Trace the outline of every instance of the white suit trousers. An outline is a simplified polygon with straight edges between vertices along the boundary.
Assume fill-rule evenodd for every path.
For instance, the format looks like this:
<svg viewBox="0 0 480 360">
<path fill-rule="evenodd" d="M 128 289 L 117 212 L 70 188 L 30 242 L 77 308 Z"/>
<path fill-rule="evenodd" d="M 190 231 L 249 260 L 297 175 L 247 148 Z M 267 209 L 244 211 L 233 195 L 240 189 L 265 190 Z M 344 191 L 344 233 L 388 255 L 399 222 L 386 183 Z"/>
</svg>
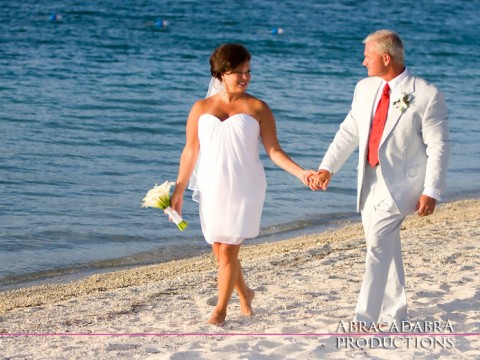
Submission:
<svg viewBox="0 0 480 360">
<path fill-rule="evenodd" d="M 405 291 L 405 280 L 400 237 L 400 228 L 405 217 L 398 211 L 389 192 L 382 175 L 380 166 L 372 168 L 367 164 L 361 195 L 361 215 L 367 243 L 366 268 L 356 308 L 355 321 L 363 321 L 369 325 L 373 323 L 399 323 L 407 319 L 407 303 Z"/>
</svg>

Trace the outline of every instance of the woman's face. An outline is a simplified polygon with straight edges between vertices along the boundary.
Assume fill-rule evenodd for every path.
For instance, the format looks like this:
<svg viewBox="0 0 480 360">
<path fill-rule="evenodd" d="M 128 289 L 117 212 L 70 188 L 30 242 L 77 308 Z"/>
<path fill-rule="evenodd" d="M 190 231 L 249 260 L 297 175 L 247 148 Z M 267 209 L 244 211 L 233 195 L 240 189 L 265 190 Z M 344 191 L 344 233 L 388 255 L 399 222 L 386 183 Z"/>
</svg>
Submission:
<svg viewBox="0 0 480 360">
<path fill-rule="evenodd" d="M 250 69 L 250 62 L 248 60 L 241 64 L 235 69 L 229 72 L 224 73 L 222 77 L 226 87 L 227 93 L 231 94 L 234 93 L 239 93 L 239 92 L 243 93 L 246 91 L 251 78 Z"/>
</svg>

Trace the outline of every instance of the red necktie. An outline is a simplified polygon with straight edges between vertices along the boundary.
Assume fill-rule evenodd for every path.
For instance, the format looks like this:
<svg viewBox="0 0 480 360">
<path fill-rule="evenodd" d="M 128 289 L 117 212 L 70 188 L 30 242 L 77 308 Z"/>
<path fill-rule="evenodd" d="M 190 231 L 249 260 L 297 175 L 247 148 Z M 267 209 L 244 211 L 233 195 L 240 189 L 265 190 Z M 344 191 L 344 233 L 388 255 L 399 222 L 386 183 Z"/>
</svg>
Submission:
<svg viewBox="0 0 480 360">
<path fill-rule="evenodd" d="M 389 93 L 390 89 L 388 83 L 387 83 L 384 88 L 374 116 L 371 129 L 369 138 L 368 151 L 368 161 L 373 168 L 379 163 L 378 152 L 380 141 L 381 140 L 387 117 L 389 106 L 390 101 L 390 97 Z"/>
</svg>

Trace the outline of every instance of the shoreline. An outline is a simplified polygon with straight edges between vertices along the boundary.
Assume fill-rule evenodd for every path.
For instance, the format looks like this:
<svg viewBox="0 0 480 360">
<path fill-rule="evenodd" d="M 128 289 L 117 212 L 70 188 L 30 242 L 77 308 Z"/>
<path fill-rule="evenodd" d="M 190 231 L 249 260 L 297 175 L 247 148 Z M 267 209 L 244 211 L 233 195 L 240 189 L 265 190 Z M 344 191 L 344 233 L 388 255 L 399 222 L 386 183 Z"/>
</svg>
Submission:
<svg viewBox="0 0 480 360">
<path fill-rule="evenodd" d="M 205 241 L 205 247 L 193 249 L 189 248 L 184 251 L 179 251 L 188 245 L 177 246 L 175 253 L 188 253 L 183 256 L 168 255 L 165 259 L 158 260 L 159 257 L 165 256 L 165 248 L 160 248 L 152 252 L 134 253 L 123 257 L 99 260 L 79 266 L 66 267 L 23 274 L 6 276 L 0 284 L 0 293 L 13 290 L 45 285 L 55 285 L 78 281 L 93 275 L 133 269 L 146 266 L 157 265 L 179 260 L 186 260 L 211 253 L 211 248 Z M 278 242 L 303 236 L 317 235 L 326 231 L 338 229 L 360 220 L 358 213 L 334 213 L 331 220 L 318 222 L 312 225 L 294 227 L 291 222 L 285 226 L 286 230 L 274 232 L 270 229 L 282 227 L 284 225 L 274 225 L 264 228 L 257 238 L 248 239 L 244 242 L 244 246 L 257 245 L 273 242 Z M 297 224 L 310 223 L 306 220 L 297 220 Z"/>
<path fill-rule="evenodd" d="M 17 288 L 0 290 L 0 314 L 3 312 L 25 307 L 46 305 L 69 299 L 73 297 L 88 295 L 94 293 L 134 286 L 145 285 L 159 281 L 163 281 L 180 276 L 182 272 L 207 271 L 216 269 L 216 262 L 209 248 L 206 253 L 180 259 L 151 264 L 134 266 L 130 268 L 109 269 L 99 272 L 93 269 L 94 273 L 86 276 L 84 272 L 72 274 L 73 280 L 36 284 L 35 280 L 31 286 L 21 286 Z M 360 221 L 342 220 L 335 225 L 331 224 L 328 229 L 320 233 L 291 237 L 281 240 L 275 238 L 270 241 L 265 240 L 243 245 L 239 256 L 242 262 L 263 259 L 262 252 L 266 253 L 265 257 L 269 257 L 273 253 L 287 253 L 297 246 L 304 248 L 313 248 L 320 244 L 324 245 L 334 241 L 338 238 L 334 233 L 339 230 L 346 234 L 363 230 Z M 316 240 L 318 236 L 326 238 L 321 240 Z M 50 280 L 60 279 L 57 277 Z M 341 235 L 339 239 L 344 240 Z"/>
<path fill-rule="evenodd" d="M 212 254 L 209 250 L 207 253 L 181 259 L 177 259 L 159 263 L 135 266 L 131 268 L 110 271 L 106 268 L 103 272 L 85 276 L 78 274 L 79 278 L 69 282 L 36 285 L 4 290 L 0 292 L 0 313 L 20 307 L 35 306 L 52 303 L 55 299 L 64 300 L 72 297 L 81 296 L 93 293 L 133 286 L 144 285 L 159 281 L 163 281 L 179 275 L 183 271 L 206 271 L 215 269 L 216 265 Z M 345 220 L 338 228 L 330 229 L 320 233 L 308 235 L 303 235 L 283 240 L 277 240 L 243 245 L 239 256 L 242 262 L 262 259 L 264 257 L 270 257 L 274 254 L 288 253 L 298 247 L 304 251 L 337 242 L 347 240 L 354 236 L 363 240 L 363 229 L 360 221 Z M 402 230 L 409 226 L 424 226 L 429 223 L 433 217 L 436 221 L 445 220 L 445 209 L 455 208 L 461 204 L 471 204 L 480 206 L 480 200 L 470 199 L 440 204 L 433 215 L 422 219 L 414 214 L 408 216 L 403 225 Z M 15 298 L 19 299 L 25 296 L 30 300 L 11 300 Z M 39 295 L 45 292 L 50 295 Z M 325 256 L 328 252 L 322 252 Z M 262 255 L 263 251 L 268 255 Z"/>
<path fill-rule="evenodd" d="M 63 284 L 80 280 L 93 275 L 128 270 L 146 266 L 156 265 L 178 260 L 185 260 L 210 253 L 210 247 L 195 250 L 189 249 L 189 253 L 184 256 L 169 255 L 164 259 L 158 260 L 164 253 L 167 248 L 162 247 L 152 252 L 133 253 L 123 257 L 98 260 L 78 266 L 64 267 L 16 275 L 5 276 L 0 284 L 0 293 L 13 290 L 37 286 Z M 279 242 L 304 236 L 320 235 L 325 232 L 338 230 L 353 223 L 361 223 L 360 215 L 354 212 L 328 214 L 333 218 L 327 221 L 321 221 L 312 225 L 312 221 L 299 219 L 296 223 L 311 224 L 306 226 L 292 227 L 290 222 L 286 228 L 288 229 L 272 233 L 271 228 L 283 227 L 283 224 L 269 226 L 263 229 L 257 238 L 246 240 L 244 246 L 264 244 L 271 242 Z M 449 203 L 467 200 L 480 200 L 480 193 L 456 194 L 441 202 L 439 206 Z M 181 248 L 188 247 L 183 245 L 178 247 L 176 252 L 179 253 Z M 322 214 L 323 218 L 328 215 Z"/>
<path fill-rule="evenodd" d="M 454 333 L 434 334 L 432 341 L 438 338 L 451 338 L 452 346 L 434 348 L 420 344 L 416 348 L 404 346 L 394 349 L 340 348 L 337 340 L 348 336 L 338 331 L 339 321 L 351 322 L 364 270 L 365 242 L 361 223 L 354 223 L 338 229 L 276 242 L 242 246 L 240 257 L 247 282 L 256 292 L 253 317 L 240 317 L 238 296 L 232 296 L 225 326 L 220 328 L 206 323 L 216 301 L 216 265 L 212 254 L 207 254 L 193 258 L 91 276 L 68 284 L 46 285 L 20 289 L 0 293 L 0 343 L 6 357 L 46 358 L 60 357 L 67 353 L 72 356 L 107 359 L 123 356 L 141 359 L 175 358 L 226 359 L 243 359 L 253 355 L 281 358 L 318 358 L 333 359 L 349 357 L 410 358 L 478 358 L 480 354 L 480 326 L 478 308 L 480 301 L 480 279 L 477 274 L 480 263 L 478 252 L 480 237 L 480 200 L 463 200 L 443 204 L 429 217 L 408 216 L 401 229 L 409 306 L 409 319 L 413 322 L 451 321 Z"/>
</svg>

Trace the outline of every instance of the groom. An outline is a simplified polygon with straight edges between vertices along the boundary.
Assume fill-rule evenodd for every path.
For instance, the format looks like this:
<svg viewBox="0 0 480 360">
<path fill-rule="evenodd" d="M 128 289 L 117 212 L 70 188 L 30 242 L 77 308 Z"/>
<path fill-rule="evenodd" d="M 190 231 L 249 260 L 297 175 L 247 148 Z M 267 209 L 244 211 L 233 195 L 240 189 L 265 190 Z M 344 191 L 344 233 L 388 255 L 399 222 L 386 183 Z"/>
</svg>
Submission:
<svg viewBox="0 0 480 360">
<path fill-rule="evenodd" d="M 428 216 L 434 212 L 436 203 L 445 187 L 449 150 L 448 117 L 444 96 L 435 86 L 411 74 L 404 64 L 404 50 L 402 41 L 396 33 L 388 30 L 380 30 L 369 35 L 364 41 L 365 47 L 363 64 L 368 70 L 368 78 L 361 80 L 356 86 L 350 111 L 341 125 L 320 166 L 318 174 L 310 177 L 309 187 L 313 190 L 326 190 L 332 175 L 338 172 L 347 159 L 358 146 L 359 152 L 357 191 L 357 208 L 360 212 L 367 243 L 366 268 L 356 308 L 355 322 L 365 322 L 368 326 L 397 323 L 407 319 L 407 305 L 400 236 L 401 225 L 406 215 L 415 211 L 421 216 Z"/>
</svg>

